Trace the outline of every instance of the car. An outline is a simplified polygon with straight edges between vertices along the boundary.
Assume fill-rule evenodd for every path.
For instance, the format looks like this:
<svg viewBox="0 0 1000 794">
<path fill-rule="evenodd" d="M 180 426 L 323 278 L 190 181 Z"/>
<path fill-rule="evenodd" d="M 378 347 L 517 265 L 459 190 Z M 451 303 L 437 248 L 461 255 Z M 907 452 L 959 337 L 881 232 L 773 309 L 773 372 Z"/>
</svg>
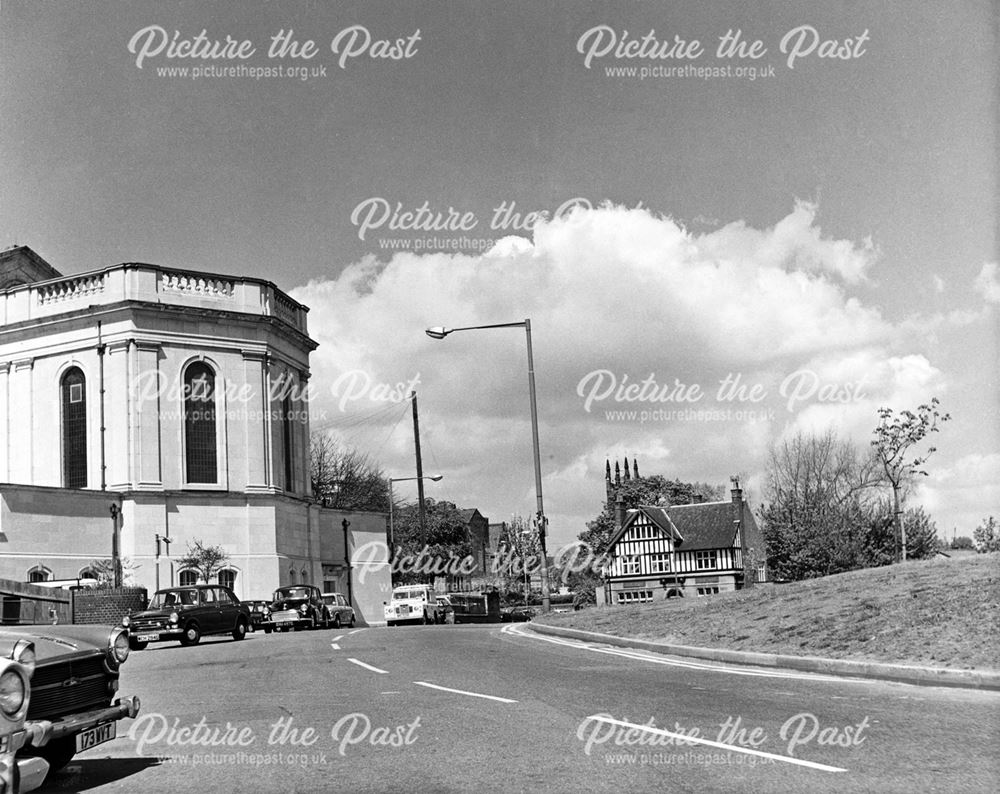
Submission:
<svg viewBox="0 0 1000 794">
<path fill-rule="evenodd" d="M 272 613 L 269 623 L 263 623 L 266 632 L 269 625 L 273 630 L 287 631 L 293 629 L 297 630 L 305 628 L 312 629 L 321 625 L 325 627 L 331 622 L 330 614 L 323 602 L 320 590 L 313 585 L 291 585 L 280 587 L 274 591 L 271 607 Z"/>
<path fill-rule="evenodd" d="M 271 632 L 270 622 L 271 608 L 271 600 L 256 599 L 242 602 L 249 607 L 251 621 L 250 626 L 252 632 L 262 628 L 267 634 Z"/>
<path fill-rule="evenodd" d="M 44 763 L 47 773 L 61 769 L 78 753 L 98 746 L 116 738 L 118 720 L 136 717 L 140 709 L 139 697 L 119 695 L 120 669 L 130 654 L 128 631 L 120 626 L 70 625 L 7 627 L 0 628 L 0 657 L 22 665 L 30 675 L 30 695 L 26 693 L 27 707 L 24 714 L 25 737 L 19 739 L 16 731 L 0 741 L 0 751 L 20 742 L 21 747 L 17 754 L 17 765 L 21 775 L 21 791 L 27 791 L 25 774 L 32 782 Z M 17 721 L 17 711 L 5 705 L 11 693 L 19 692 L 17 668 L 7 665 L 0 677 L 0 708 L 8 731 Z M 4 791 L 18 791 L 16 787 L 0 788 Z"/>
<path fill-rule="evenodd" d="M 123 619 L 123 625 L 128 628 L 130 644 L 133 650 L 142 650 L 151 642 L 178 640 L 185 647 L 196 645 L 203 636 L 229 634 L 236 641 L 243 640 L 251 624 L 250 609 L 239 600 L 229 588 L 221 585 L 194 585 L 168 588 L 156 591 L 145 610 L 130 614 Z"/>
<path fill-rule="evenodd" d="M 356 619 L 355 611 L 349 603 L 344 595 L 340 593 L 329 592 L 320 594 L 326 608 L 328 620 L 332 621 L 333 628 L 337 629 L 343 625 L 353 629 Z"/>
<path fill-rule="evenodd" d="M 451 599 L 448 595 L 438 595 L 436 599 L 437 608 L 434 622 L 452 624 L 456 623 L 456 611 Z"/>
<path fill-rule="evenodd" d="M 512 607 L 505 607 L 501 609 L 500 618 L 502 622 L 522 622 L 529 621 L 538 613 L 534 608 L 527 606 L 516 606 Z"/>
<path fill-rule="evenodd" d="M 30 699 L 30 673 L 24 665 L 12 659 L 0 659 L 0 689 L 4 694 L 0 702 L 0 792 L 27 792 L 39 788 L 49 771 L 49 764 L 38 756 L 23 756 L 19 759 L 16 754 L 34 738 L 26 728 L 25 722 Z M 33 654 L 33 645 L 29 641 L 28 647 Z"/>
</svg>

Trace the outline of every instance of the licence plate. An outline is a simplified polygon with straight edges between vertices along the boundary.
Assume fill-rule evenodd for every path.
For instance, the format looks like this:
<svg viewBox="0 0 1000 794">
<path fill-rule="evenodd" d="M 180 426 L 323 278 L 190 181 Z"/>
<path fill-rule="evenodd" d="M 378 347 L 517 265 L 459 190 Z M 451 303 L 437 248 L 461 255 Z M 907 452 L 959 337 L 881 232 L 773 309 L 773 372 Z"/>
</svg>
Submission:
<svg viewBox="0 0 1000 794">
<path fill-rule="evenodd" d="M 281 621 L 276 624 L 279 628 L 290 627 L 294 626 L 294 621 Z"/>
<path fill-rule="evenodd" d="M 152 641 L 156 641 L 160 638 L 158 633 L 145 633 L 136 635 L 136 640 L 140 642 Z"/>
<path fill-rule="evenodd" d="M 76 738 L 76 751 L 80 752 L 114 739 L 116 735 L 116 722 L 109 722 L 94 727 L 78 734 Z"/>
</svg>

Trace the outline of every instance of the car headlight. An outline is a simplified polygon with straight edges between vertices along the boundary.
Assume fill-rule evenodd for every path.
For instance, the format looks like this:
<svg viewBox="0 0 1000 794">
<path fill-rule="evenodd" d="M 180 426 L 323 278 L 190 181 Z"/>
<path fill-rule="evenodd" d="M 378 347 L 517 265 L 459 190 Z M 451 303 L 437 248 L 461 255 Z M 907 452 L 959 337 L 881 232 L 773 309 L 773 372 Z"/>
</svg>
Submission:
<svg viewBox="0 0 1000 794">
<path fill-rule="evenodd" d="M 304 614 L 307 612 L 308 606 L 307 604 L 302 604 L 299 608 L 300 612 Z"/>
<path fill-rule="evenodd" d="M 10 657 L 13 660 L 23 665 L 29 678 L 32 676 L 36 665 L 36 656 L 34 644 L 32 641 L 25 639 L 19 639 L 15 645 Z"/>
<path fill-rule="evenodd" d="M 122 618 L 121 625 L 126 628 L 130 626 L 130 616 L 127 615 Z"/>
<path fill-rule="evenodd" d="M 177 624 L 179 621 L 179 615 L 176 611 L 172 611 L 169 617 L 169 622 L 172 624 Z"/>
<path fill-rule="evenodd" d="M 6 717 L 13 720 L 19 716 L 22 708 L 26 706 L 28 689 L 28 681 L 25 673 L 18 669 L 8 669 L 0 675 L 0 709 Z"/>
<path fill-rule="evenodd" d="M 109 664 L 112 668 L 116 668 L 127 659 L 130 651 L 129 636 L 127 629 L 123 628 L 119 628 L 112 631 L 109 637 L 108 642 L 107 655 Z"/>
</svg>

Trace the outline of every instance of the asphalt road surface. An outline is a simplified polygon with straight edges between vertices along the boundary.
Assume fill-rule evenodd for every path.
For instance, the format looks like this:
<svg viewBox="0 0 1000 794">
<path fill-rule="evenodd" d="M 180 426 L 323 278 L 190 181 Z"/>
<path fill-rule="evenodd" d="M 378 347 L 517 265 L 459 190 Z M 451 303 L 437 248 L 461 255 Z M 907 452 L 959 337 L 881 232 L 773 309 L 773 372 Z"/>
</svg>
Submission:
<svg viewBox="0 0 1000 794">
<path fill-rule="evenodd" d="M 521 625 L 374 628 L 249 636 L 243 642 L 207 637 L 195 648 L 159 643 L 133 654 L 123 669 L 121 692 L 140 695 L 143 710 L 136 720 L 118 722 L 118 738 L 78 755 L 66 769 L 49 777 L 43 792 L 477 792 L 744 792 L 976 792 L 1000 791 L 1000 693 L 916 686 L 717 665 L 533 635 Z"/>
</svg>

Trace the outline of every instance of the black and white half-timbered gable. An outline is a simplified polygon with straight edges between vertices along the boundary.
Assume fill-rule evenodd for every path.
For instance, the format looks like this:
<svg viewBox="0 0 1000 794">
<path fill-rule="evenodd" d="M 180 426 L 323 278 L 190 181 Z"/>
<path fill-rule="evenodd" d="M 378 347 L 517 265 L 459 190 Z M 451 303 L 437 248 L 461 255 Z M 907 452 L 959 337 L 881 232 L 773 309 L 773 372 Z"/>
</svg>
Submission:
<svg viewBox="0 0 1000 794">
<path fill-rule="evenodd" d="M 618 511 L 618 526 L 610 541 L 604 572 L 606 602 L 614 604 L 642 603 L 678 596 L 702 596 L 743 588 L 766 580 L 765 553 L 762 536 L 737 482 L 730 500 L 663 507 L 645 506 L 626 511 Z"/>
</svg>

